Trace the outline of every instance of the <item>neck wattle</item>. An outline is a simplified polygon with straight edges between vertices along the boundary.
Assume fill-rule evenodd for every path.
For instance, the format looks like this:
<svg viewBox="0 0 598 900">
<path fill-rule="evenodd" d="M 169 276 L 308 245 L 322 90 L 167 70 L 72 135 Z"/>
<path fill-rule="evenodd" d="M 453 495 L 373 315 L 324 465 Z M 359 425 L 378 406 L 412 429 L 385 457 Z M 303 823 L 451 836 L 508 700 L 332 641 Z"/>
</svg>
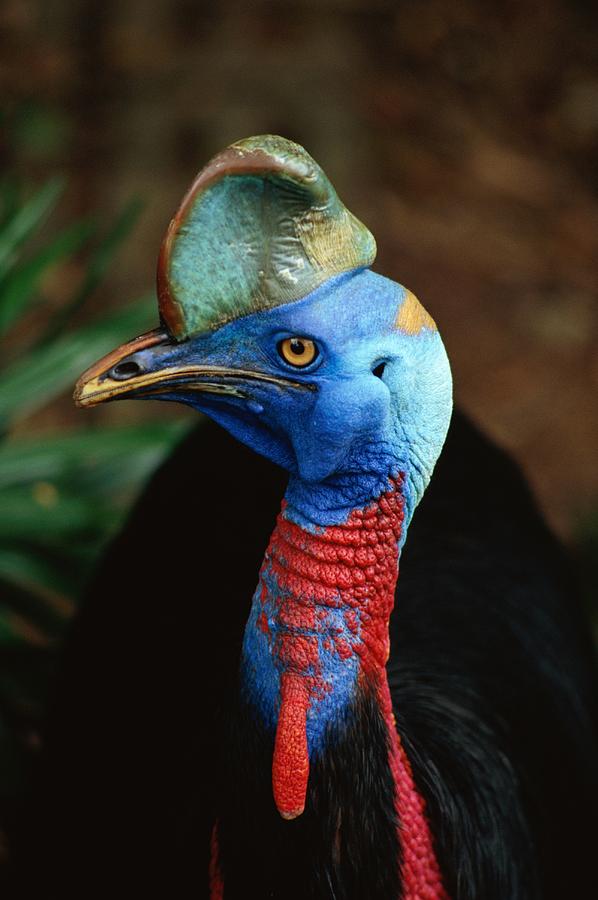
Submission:
<svg viewBox="0 0 598 900">
<path fill-rule="evenodd" d="M 389 489 L 363 508 L 353 509 L 341 524 L 306 527 L 305 522 L 298 524 L 284 500 L 264 560 L 245 633 L 242 666 L 244 692 L 267 726 L 275 735 L 272 777 L 274 801 L 283 819 L 294 819 L 304 811 L 311 760 L 325 752 L 359 690 L 373 690 L 388 732 L 388 762 L 395 786 L 395 802 L 401 851 L 401 876 L 404 900 L 426 897 L 435 900 L 445 897 L 423 801 L 415 786 L 411 768 L 396 730 L 385 666 L 389 655 L 389 623 L 398 575 L 399 544 L 404 536 L 405 503 L 402 491 L 403 477 L 391 478 Z"/>
</svg>

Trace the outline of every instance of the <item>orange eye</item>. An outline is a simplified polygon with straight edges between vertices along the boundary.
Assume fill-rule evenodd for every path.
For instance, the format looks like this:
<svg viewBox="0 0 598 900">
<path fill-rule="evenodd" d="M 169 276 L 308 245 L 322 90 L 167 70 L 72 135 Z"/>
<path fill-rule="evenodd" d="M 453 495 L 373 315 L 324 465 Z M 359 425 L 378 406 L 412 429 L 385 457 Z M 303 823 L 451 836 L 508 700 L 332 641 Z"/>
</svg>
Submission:
<svg viewBox="0 0 598 900">
<path fill-rule="evenodd" d="M 310 364 L 318 356 L 318 350 L 316 345 L 312 340 L 301 337 L 292 337 L 281 341 L 278 347 L 278 351 L 284 360 L 291 365 L 298 367 L 304 367 Z"/>
</svg>

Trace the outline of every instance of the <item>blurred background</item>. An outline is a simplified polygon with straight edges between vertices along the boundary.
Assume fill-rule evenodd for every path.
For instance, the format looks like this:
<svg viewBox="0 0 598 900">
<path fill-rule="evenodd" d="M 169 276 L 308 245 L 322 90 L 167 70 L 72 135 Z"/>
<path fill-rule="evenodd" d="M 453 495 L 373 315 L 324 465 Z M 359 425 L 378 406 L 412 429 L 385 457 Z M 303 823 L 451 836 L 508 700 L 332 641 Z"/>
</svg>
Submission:
<svg viewBox="0 0 598 900">
<path fill-rule="evenodd" d="M 521 0 L 496 4 L 466 0 L 314 0 L 241 2 L 198 0 L 3 0 L 0 10 L 1 219 L 0 236 L 0 683 L 2 794 L 17 793 L 22 756 L 36 747 L 57 650 L 94 563 L 151 470 L 194 419 L 165 404 L 121 403 L 82 413 L 69 399 L 76 376 L 102 353 L 157 321 L 152 291 L 160 237 L 195 172 L 216 152 L 235 139 L 266 131 L 301 142 L 325 169 L 344 201 L 374 232 L 380 249 L 375 269 L 409 286 L 438 321 L 452 361 L 458 403 L 519 460 L 552 527 L 571 548 L 589 601 L 598 586 L 598 43 L 598 7 L 587 0 Z"/>
</svg>

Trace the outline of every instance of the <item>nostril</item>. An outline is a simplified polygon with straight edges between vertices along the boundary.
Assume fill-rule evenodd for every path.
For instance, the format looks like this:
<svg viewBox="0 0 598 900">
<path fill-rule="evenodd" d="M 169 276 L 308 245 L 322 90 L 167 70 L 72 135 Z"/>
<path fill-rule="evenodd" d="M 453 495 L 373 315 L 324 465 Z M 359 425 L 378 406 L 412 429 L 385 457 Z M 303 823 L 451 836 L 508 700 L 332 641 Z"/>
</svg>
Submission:
<svg viewBox="0 0 598 900">
<path fill-rule="evenodd" d="M 385 362 L 380 362 L 372 371 L 375 376 L 379 378 L 382 378 L 384 373 L 385 367 Z"/>
<path fill-rule="evenodd" d="M 142 366 L 137 362 L 133 360 L 127 360 L 119 363 L 112 368 L 109 373 L 110 377 L 116 380 L 126 380 L 141 374 L 144 370 Z"/>
</svg>

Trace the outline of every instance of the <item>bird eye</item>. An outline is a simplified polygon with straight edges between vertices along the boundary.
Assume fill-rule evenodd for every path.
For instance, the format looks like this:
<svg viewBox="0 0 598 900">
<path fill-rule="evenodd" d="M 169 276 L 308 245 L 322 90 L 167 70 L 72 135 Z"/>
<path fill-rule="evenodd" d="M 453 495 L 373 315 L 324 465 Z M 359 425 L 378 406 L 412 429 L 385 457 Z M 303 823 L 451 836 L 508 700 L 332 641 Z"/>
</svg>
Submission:
<svg viewBox="0 0 598 900">
<path fill-rule="evenodd" d="M 318 356 L 318 349 L 316 344 L 310 339 L 301 337 L 292 337 L 282 340 L 278 345 L 278 351 L 281 357 L 288 363 L 297 367 L 304 367 L 310 364 Z"/>
</svg>

